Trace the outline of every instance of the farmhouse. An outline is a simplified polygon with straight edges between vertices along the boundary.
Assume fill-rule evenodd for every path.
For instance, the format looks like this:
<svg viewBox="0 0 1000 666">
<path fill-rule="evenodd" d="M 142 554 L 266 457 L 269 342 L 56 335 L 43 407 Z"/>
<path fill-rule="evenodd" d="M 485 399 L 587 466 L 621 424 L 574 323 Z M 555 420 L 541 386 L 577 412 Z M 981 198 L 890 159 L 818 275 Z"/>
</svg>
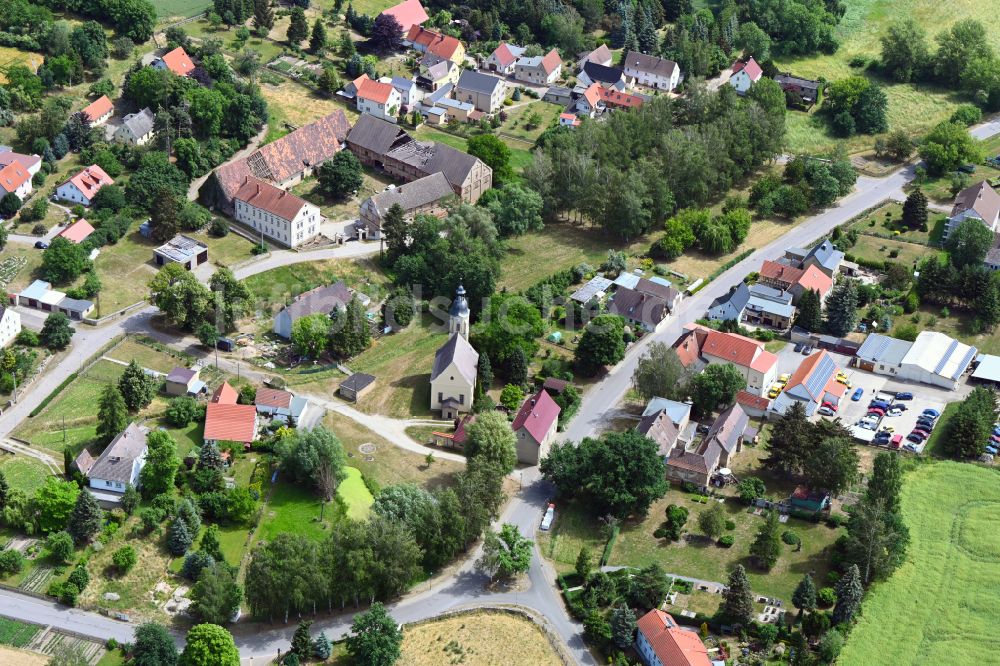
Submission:
<svg viewBox="0 0 1000 666">
<path fill-rule="evenodd" d="M 831 278 L 835 275 L 843 261 L 845 256 L 843 252 L 837 249 L 829 239 L 825 240 L 809 249 L 801 248 L 790 248 L 785 250 L 785 256 L 778 261 L 802 270 L 811 266 L 815 267 Z"/>
<path fill-rule="evenodd" d="M 608 67 L 612 65 L 613 56 L 607 44 L 602 44 L 592 51 L 578 55 L 577 68 L 583 68 L 586 63 L 589 62 Z"/>
<path fill-rule="evenodd" d="M 231 216 L 235 211 L 234 197 L 237 191 L 245 185 L 248 175 L 287 190 L 312 174 L 316 167 L 329 160 L 344 147 L 344 142 L 351 127 L 343 111 L 338 110 L 285 136 L 261 147 L 245 158 L 235 160 L 221 166 L 215 170 L 211 185 L 207 184 L 200 192 L 207 205 L 215 205 Z"/>
<path fill-rule="evenodd" d="M 21 321 L 20 314 L 12 309 L 0 305 L 0 350 L 13 342 L 21 331 Z"/>
<path fill-rule="evenodd" d="M 690 416 L 692 405 L 690 402 L 680 402 L 660 397 L 654 397 L 649 400 L 642 414 L 643 418 L 657 413 L 662 410 L 666 412 L 667 416 L 675 426 L 679 432 L 683 432 L 687 427 L 690 421 Z"/>
<path fill-rule="evenodd" d="M 721 332 L 695 324 L 689 324 L 673 345 L 683 365 L 689 370 L 696 372 L 711 364 L 730 364 L 737 368 L 746 380 L 748 391 L 762 396 L 777 379 L 777 356 L 765 350 L 763 343 L 737 334 Z"/>
<path fill-rule="evenodd" d="M 785 93 L 789 105 L 810 107 L 818 101 L 819 92 L 821 85 L 820 81 L 811 80 L 798 77 L 788 74 L 777 74 L 774 79 Z"/>
<path fill-rule="evenodd" d="M 0 198 L 9 194 L 14 194 L 23 201 L 32 192 L 32 180 L 31 175 L 28 170 L 19 161 L 12 161 L 0 169 Z"/>
<path fill-rule="evenodd" d="M 108 176 L 100 166 L 91 164 L 56 188 L 56 198 L 84 205 L 89 206 L 94 195 L 105 185 L 113 184 L 114 180 Z"/>
<path fill-rule="evenodd" d="M 514 73 L 516 61 L 522 56 L 526 49 L 523 47 L 518 46 L 501 41 L 497 47 L 484 62 L 484 68 L 488 71 L 496 72 L 505 76 L 509 76 Z"/>
<path fill-rule="evenodd" d="M 197 395 L 205 390 L 205 382 L 200 379 L 200 367 L 197 366 L 192 368 L 176 367 L 171 370 L 166 379 L 165 390 L 168 395 L 174 396 Z"/>
<path fill-rule="evenodd" d="M 78 455 L 74 463 L 79 470 L 88 480 L 88 489 L 100 503 L 113 506 L 119 504 L 124 493 L 128 486 L 138 488 L 141 482 L 140 474 L 146 462 L 148 429 L 133 422 L 115 438 L 95 460 L 86 448 Z"/>
<path fill-rule="evenodd" d="M 114 107 L 110 99 L 106 95 L 102 95 L 83 109 L 80 112 L 91 128 L 99 126 L 103 124 L 113 116 L 114 111 Z"/>
<path fill-rule="evenodd" d="M 492 114 L 500 109 L 506 96 L 506 83 L 500 78 L 471 70 L 465 70 L 459 78 L 454 91 L 456 100 L 470 103 L 478 110 L 488 114 Z"/>
<path fill-rule="evenodd" d="M 734 404 L 717 418 L 696 448 L 689 452 L 682 447 L 676 447 L 665 461 L 667 478 L 678 483 L 687 482 L 694 483 L 700 487 L 707 487 L 712 477 L 718 469 L 728 467 L 733 457 L 742 450 L 742 446 L 745 440 L 752 440 L 756 438 L 756 430 L 749 426 L 749 418 L 738 404 Z"/>
<path fill-rule="evenodd" d="M 91 301 L 68 298 L 65 293 L 51 289 L 51 284 L 42 280 L 35 280 L 33 283 L 19 293 L 10 295 L 10 300 L 12 304 L 38 309 L 47 312 L 60 312 L 75 320 L 81 320 L 93 311 L 94 305 Z"/>
<path fill-rule="evenodd" d="M 392 186 L 388 189 L 370 197 L 363 202 L 360 209 L 360 219 L 358 225 L 359 235 L 363 234 L 369 239 L 381 239 L 382 218 L 393 205 L 398 205 L 403 209 L 407 222 L 412 221 L 416 214 L 427 214 L 442 217 L 447 213 L 444 203 L 456 196 L 443 173 L 437 172 L 430 175 L 400 186 Z"/>
<path fill-rule="evenodd" d="M 630 80 L 631 84 L 662 90 L 671 91 L 675 89 L 679 83 L 680 69 L 676 62 L 635 51 L 628 51 L 623 64 L 624 74 Z"/>
<path fill-rule="evenodd" d="M 457 418 L 459 414 L 471 411 L 477 375 L 479 355 L 461 332 L 454 332 L 446 343 L 436 352 L 430 380 L 431 386 L 430 410 L 442 412 L 442 418 L 449 419 Z"/>
<path fill-rule="evenodd" d="M 692 629 L 682 627 L 676 623 L 672 616 L 655 607 L 638 620 L 635 647 L 647 666 L 712 666 L 707 650 L 696 632 Z"/>
<path fill-rule="evenodd" d="M 977 348 L 962 343 L 940 332 L 932 331 L 921 331 L 913 343 L 876 333 L 870 334 L 858 350 L 856 356 L 856 363 L 861 369 L 910 381 L 933 385 L 954 390 L 977 354 Z"/>
<path fill-rule="evenodd" d="M 183 48 L 179 46 L 160 57 L 156 58 L 152 61 L 151 66 L 157 69 L 166 69 L 179 76 L 189 76 L 195 67 L 189 56 Z"/>
<path fill-rule="evenodd" d="M 188 271 L 208 261 L 208 248 L 206 244 L 185 235 L 179 234 L 166 243 L 153 250 L 154 262 L 157 266 L 161 266 L 172 263 L 182 264 Z"/>
<path fill-rule="evenodd" d="M 115 141 L 135 146 L 145 145 L 153 138 L 154 116 L 151 110 L 147 107 L 136 113 L 128 114 L 124 117 L 122 125 L 116 130 L 113 137 Z"/>
<path fill-rule="evenodd" d="M 741 95 L 745 94 L 750 88 L 752 84 L 757 82 L 763 74 L 763 70 L 751 55 L 746 61 L 737 61 L 731 66 L 732 73 L 727 82 Z"/>
<path fill-rule="evenodd" d="M 293 302 L 282 309 L 274 319 L 273 328 L 274 333 L 286 339 L 291 339 L 291 333 L 294 322 L 303 317 L 317 313 L 328 315 L 335 309 L 343 310 L 353 297 L 353 293 L 342 280 L 331 285 L 317 287 L 298 296 Z"/>
<path fill-rule="evenodd" d="M 284 390 L 262 387 L 257 389 L 255 400 L 255 405 L 258 415 L 266 416 L 279 421 L 298 423 L 308 408 L 308 402 L 306 398 L 296 396 Z"/>
<path fill-rule="evenodd" d="M 1000 196 L 985 180 L 968 187 L 958 193 L 945 228 L 945 239 L 964 221 L 970 218 L 979 220 L 992 232 L 996 233 L 1000 224 Z"/>
<path fill-rule="evenodd" d="M 516 437 L 517 458 L 521 464 L 536 465 L 546 456 L 557 431 L 558 417 L 561 410 L 547 391 L 542 390 L 525 400 L 512 422 L 512 428 Z"/>
<path fill-rule="evenodd" d="M 400 25 L 403 35 L 407 34 L 410 29 L 415 25 L 419 26 L 428 20 L 429 17 L 419 0 L 404 0 L 404 1 L 381 12 L 382 15 L 388 15 L 394 17 Z"/>
<path fill-rule="evenodd" d="M 234 195 L 236 219 L 271 239 L 289 247 L 297 247 L 307 242 L 316 236 L 324 219 L 318 207 L 293 194 L 254 177 L 247 176 L 244 185 Z"/>
<path fill-rule="evenodd" d="M 521 57 L 516 61 L 514 78 L 519 81 L 523 81 L 539 85 L 547 85 L 556 81 L 561 73 L 562 61 L 557 50 L 552 48 L 545 56 Z"/>
<path fill-rule="evenodd" d="M 367 74 L 363 74 L 352 82 L 356 88 L 355 100 L 359 113 L 367 113 L 391 122 L 395 123 L 402 103 L 402 97 L 392 84 L 370 80 Z"/>
<path fill-rule="evenodd" d="M 838 406 L 847 389 L 845 385 L 836 381 L 837 367 L 835 361 L 828 351 L 820 349 L 804 360 L 791 376 L 784 389 L 772 403 L 771 410 L 782 415 L 797 401 L 803 404 L 806 414 L 810 416 L 826 401 Z"/>
</svg>

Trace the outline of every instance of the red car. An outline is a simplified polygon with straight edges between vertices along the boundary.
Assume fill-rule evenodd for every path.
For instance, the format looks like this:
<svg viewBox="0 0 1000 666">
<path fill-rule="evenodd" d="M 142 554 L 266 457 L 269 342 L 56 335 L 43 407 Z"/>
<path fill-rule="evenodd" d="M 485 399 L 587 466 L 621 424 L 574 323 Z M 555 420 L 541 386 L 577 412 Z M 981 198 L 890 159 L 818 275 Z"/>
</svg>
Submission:
<svg viewBox="0 0 1000 666">
<path fill-rule="evenodd" d="M 824 401 L 821 406 L 826 407 L 830 409 L 835 412 L 838 410 L 838 406 L 828 401 Z"/>
</svg>

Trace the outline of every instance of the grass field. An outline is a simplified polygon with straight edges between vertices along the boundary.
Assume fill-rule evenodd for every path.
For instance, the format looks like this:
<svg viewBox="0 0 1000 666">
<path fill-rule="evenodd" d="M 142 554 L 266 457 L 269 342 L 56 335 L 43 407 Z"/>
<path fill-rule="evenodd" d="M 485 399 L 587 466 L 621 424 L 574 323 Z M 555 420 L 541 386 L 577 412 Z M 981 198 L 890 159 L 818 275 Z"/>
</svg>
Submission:
<svg viewBox="0 0 1000 666">
<path fill-rule="evenodd" d="M 50 472 L 46 465 L 36 459 L 21 455 L 13 455 L 4 453 L 0 458 L 0 469 L 9 485 L 25 492 L 29 497 L 33 496 L 35 491 L 43 485 Z"/>
<path fill-rule="evenodd" d="M 346 467 L 346 478 L 338 485 L 337 494 L 348 506 L 347 516 L 355 520 L 364 520 L 368 515 L 374 499 L 371 493 L 365 485 L 360 470 L 355 467 Z"/>
<path fill-rule="evenodd" d="M 894 239 L 887 239 L 865 235 L 860 235 L 856 244 L 848 250 L 848 253 L 862 260 L 875 261 L 893 260 L 894 262 L 909 266 L 922 259 L 933 254 L 942 254 L 944 253 L 927 246 Z"/>
<path fill-rule="evenodd" d="M 102 284 L 100 295 L 95 301 L 99 306 L 95 311 L 94 316 L 98 317 L 106 315 L 145 299 L 149 294 L 148 283 L 155 275 L 152 250 L 159 244 L 142 237 L 136 229 L 116 244 L 102 247 L 94 263 Z M 73 286 L 81 286 L 85 278 L 81 276 Z"/>
<path fill-rule="evenodd" d="M 6 77 L 3 73 L 9 66 L 17 64 L 24 64 L 29 66 L 33 70 L 43 63 L 44 58 L 41 54 L 25 51 L 17 48 L 5 46 L 0 46 L 0 83 L 7 83 Z"/>
<path fill-rule="evenodd" d="M 128 538 L 139 521 L 133 516 L 101 550 L 89 549 L 87 566 L 91 581 L 80 597 L 81 605 L 99 604 L 104 608 L 127 611 L 160 612 L 151 601 L 151 592 L 166 570 L 171 559 L 158 538 Z M 125 575 L 120 575 L 113 564 L 112 558 L 114 551 L 127 544 L 133 546 L 137 550 L 139 564 Z M 104 595 L 109 592 L 117 593 L 121 598 L 116 601 L 105 599 Z"/>
<path fill-rule="evenodd" d="M 947 663 L 951 666 L 981 664 L 985 654 L 996 654 L 999 646 L 995 628 L 1000 590 L 1000 579 L 996 574 L 1000 561 L 1000 537 L 994 527 L 1000 519 L 1000 476 L 996 471 L 972 465 L 939 461 L 919 468 L 907 474 L 902 491 L 902 514 L 911 534 L 907 561 L 887 582 L 875 585 L 868 594 L 861 617 L 837 663 L 842 666 L 867 666 Z"/>
<path fill-rule="evenodd" d="M 258 306 L 276 312 L 295 297 L 304 292 L 321 285 L 329 285 L 341 279 L 350 287 L 361 291 L 377 302 L 388 282 L 381 270 L 373 260 L 332 260 L 314 261 L 272 269 L 247 278 L 245 283 L 258 299 Z"/>
<path fill-rule="evenodd" d="M 521 666 L 527 664 L 535 666 L 558 666 L 563 663 L 540 628 L 526 618 L 506 613 L 474 612 L 405 628 L 400 663 L 410 666 L 431 666 L 460 663 L 466 666 Z"/>
<path fill-rule="evenodd" d="M 317 540 L 323 540 L 329 533 L 329 527 L 336 514 L 337 508 L 331 501 L 324 509 L 324 521 L 319 521 L 321 504 L 318 496 L 310 489 L 293 485 L 289 482 L 279 481 L 274 488 L 263 515 L 256 537 L 266 541 L 272 540 L 279 534 L 284 532 L 299 534 Z"/>
<path fill-rule="evenodd" d="M 293 187 L 292 192 L 312 203 L 320 207 L 322 214 L 332 221 L 337 221 L 357 218 L 360 205 L 369 197 L 384 190 L 393 180 L 382 173 L 378 173 L 369 168 L 365 168 L 363 175 L 363 183 L 355 195 L 340 201 L 331 201 L 318 190 L 318 183 L 316 179 L 311 177 Z"/>
<path fill-rule="evenodd" d="M 506 110 L 508 118 L 497 131 L 534 142 L 547 129 L 557 123 L 559 115 L 563 110 L 562 106 L 539 100 L 535 100 Z M 542 120 L 539 124 L 531 129 L 526 128 L 526 118 L 536 112 L 541 116 Z"/>
<path fill-rule="evenodd" d="M 954 0 L 950 2 L 938 2 L 934 0 L 856 0 L 847 4 L 847 11 L 835 32 L 841 46 L 834 55 L 818 54 L 801 57 L 779 57 L 775 60 L 779 70 L 811 78 L 823 77 L 831 81 L 861 72 L 848 66 L 852 58 L 859 55 L 869 59 L 878 57 L 881 49 L 879 38 L 894 19 L 903 16 L 912 17 L 923 26 L 930 38 L 959 20 L 973 18 L 982 22 L 994 47 L 1000 47 L 1000 27 L 996 20 L 996 8 L 993 0 Z M 964 99 L 955 93 L 932 86 L 884 82 L 889 100 L 889 121 L 891 129 L 902 129 L 913 135 L 920 134 L 948 117 Z M 819 152 L 827 151 L 839 142 L 821 125 L 817 127 L 811 124 L 812 116 L 795 112 L 788 115 L 787 148 L 794 152 L 802 151 Z M 851 152 L 872 147 L 875 137 L 861 135 L 844 142 Z"/>
<path fill-rule="evenodd" d="M 942 243 L 946 216 L 939 213 L 929 212 L 928 231 L 921 231 L 917 229 L 910 229 L 902 224 L 902 203 L 891 202 L 873 211 L 850 225 L 849 229 L 856 229 L 861 233 L 868 233 L 891 234 L 898 240 L 937 244 Z"/>
<path fill-rule="evenodd" d="M 106 357 L 128 363 L 134 359 L 141 367 L 163 373 L 169 373 L 174 367 L 187 365 L 187 359 L 180 357 L 174 357 L 131 339 L 127 339 L 105 355 Z"/>
<path fill-rule="evenodd" d="M 41 654 L 4 646 L 0 646 L 0 663 L 9 664 L 13 666 L 47 666 L 49 658 Z"/>
<path fill-rule="evenodd" d="M 466 152 L 467 142 L 465 138 L 446 132 L 432 128 L 427 125 L 423 125 L 415 131 L 410 133 L 416 138 L 423 141 L 437 141 L 461 151 Z M 528 146 L 524 142 L 507 139 L 500 137 L 511 150 L 510 163 L 515 172 L 519 172 L 532 161 L 532 156 Z"/>
<path fill-rule="evenodd" d="M 261 91 L 273 114 L 276 107 L 279 111 L 274 125 L 279 126 L 285 121 L 299 127 L 305 125 L 329 114 L 338 109 L 343 110 L 351 124 L 357 119 L 357 112 L 337 100 L 315 94 L 305 86 L 291 81 L 286 81 L 279 85 L 266 84 L 261 86 Z M 280 128 L 286 132 L 288 128 Z"/>
<path fill-rule="evenodd" d="M 212 3 L 206 0 L 158 0 L 154 3 L 159 19 L 173 18 L 173 19 L 190 17 L 205 11 L 211 7 Z"/>
</svg>

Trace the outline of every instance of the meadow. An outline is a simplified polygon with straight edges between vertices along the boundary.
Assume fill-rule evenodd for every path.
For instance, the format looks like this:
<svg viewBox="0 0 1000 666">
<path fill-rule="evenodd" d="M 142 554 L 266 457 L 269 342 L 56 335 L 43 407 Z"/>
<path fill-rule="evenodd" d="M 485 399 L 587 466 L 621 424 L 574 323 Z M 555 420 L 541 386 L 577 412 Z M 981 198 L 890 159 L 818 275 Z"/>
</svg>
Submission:
<svg viewBox="0 0 1000 666">
<path fill-rule="evenodd" d="M 508 613 L 475 612 L 432 621 L 404 628 L 401 662 L 413 666 L 433 666 L 446 663 L 460 663 L 466 666 L 500 666 L 528 664 L 539 666 L 556 666 L 562 662 L 539 627 L 526 618 Z"/>
<path fill-rule="evenodd" d="M 864 604 L 862 615 L 837 663 L 843 666 L 865 666 L 927 664 L 972 665 L 990 661 L 1000 647 L 995 627 L 1000 586 L 997 569 L 1000 564 L 1000 537 L 995 528 L 1000 516 L 1000 475 L 994 470 L 957 462 L 938 462 L 920 467 L 906 476 L 902 493 L 902 511 L 911 539 L 906 563 L 887 581 L 872 587 Z"/>
</svg>

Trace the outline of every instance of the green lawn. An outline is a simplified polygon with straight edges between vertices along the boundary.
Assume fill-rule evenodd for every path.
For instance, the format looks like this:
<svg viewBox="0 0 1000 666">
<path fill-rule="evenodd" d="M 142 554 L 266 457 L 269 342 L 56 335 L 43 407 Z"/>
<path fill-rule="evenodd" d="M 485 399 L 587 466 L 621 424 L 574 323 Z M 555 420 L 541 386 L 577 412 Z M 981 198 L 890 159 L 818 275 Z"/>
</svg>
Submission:
<svg viewBox="0 0 1000 666">
<path fill-rule="evenodd" d="M 175 367 L 181 366 L 185 368 L 188 364 L 187 359 L 179 355 L 175 356 L 162 352 L 132 339 L 127 339 L 105 355 L 112 359 L 128 363 L 134 359 L 141 367 L 163 373 L 168 373 Z"/>
<path fill-rule="evenodd" d="M 416 139 L 424 141 L 437 141 L 461 151 L 466 152 L 468 142 L 465 138 L 450 133 L 435 129 L 427 125 L 423 125 L 411 133 Z M 510 163 L 515 172 L 519 172 L 532 161 L 532 154 L 524 142 L 501 138 L 511 151 Z"/>
<path fill-rule="evenodd" d="M 354 467 L 346 467 L 346 477 L 339 485 L 337 489 L 337 495 L 344 501 L 348 508 L 347 514 L 349 518 L 356 520 L 364 520 L 368 515 L 374 499 L 371 493 L 365 485 L 360 470 Z"/>
<path fill-rule="evenodd" d="M 190 236 L 208 245 L 209 261 L 216 266 L 223 267 L 230 267 L 254 258 L 251 252 L 253 245 L 248 239 L 235 233 L 230 233 L 220 239 L 205 232 L 187 233 Z"/>
<path fill-rule="evenodd" d="M 515 107 L 506 109 L 507 119 L 500 127 L 498 132 L 511 135 L 532 142 L 536 141 L 543 132 L 557 123 L 559 115 L 563 110 L 562 106 L 539 100 L 535 100 Z M 533 113 L 538 113 L 542 119 L 538 125 L 528 129 L 526 125 L 526 119 Z"/>
<path fill-rule="evenodd" d="M 954 173 L 950 172 L 936 178 L 930 177 L 919 185 L 929 198 L 935 201 L 949 205 L 953 202 L 954 198 L 951 190 Z M 967 176 L 970 184 L 974 184 L 986 180 L 992 183 L 997 183 L 1000 178 L 1000 170 L 984 163 L 976 165 L 976 172 Z M 1000 152 L 1000 134 L 982 142 L 985 157 L 996 157 Z M 911 182 L 909 189 L 915 187 Z"/>
<path fill-rule="evenodd" d="M 393 180 L 382 173 L 378 173 L 371 169 L 366 167 L 363 176 L 363 183 L 355 195 L 340 201 L 333 201 L 319 191 L 317 181 L 313 176 L 292 187 L 293 193 L 320 207 L 322 214 L 330 220 L 335 221 L 357 218 L 360 206 L 366 199 L 375 194 L 383 191 Z"/>
<path fill-rule="evenodd" d="M 50 472 L 46 465 L 36 459 L 21 455 L 12 455 L 4 453 L 0 458 L 0 470 L 10 486 L 24 491 L 29 497 L 33 496 L 35 491 L 43 485 Z"/>
<path fill-rule="evenodd" d="M 94 262 L 102 287 L 98 298 L 94 299 L 97 306 L 93 316 L 98 317 L 110 314 L 144 299 L 148 296 L 148 283 L 155 276 L 156 270 L 153 263 L 153 249 L 160 244 L 142 237 L 136 229 L 123 238 L 118 243 L 100 248 L 100 253 Z M 73 286 L 81 286 L 85 278 L 81 276 Z"/>
<path fill-rule="evenodd" d="M 249 533 L 249 528 L 238 526 L 226 525 L 228 526 L 220 526 L 220 533 L 219 538 L 221 550 L 228 563 L 234 566 L 238 566 L 243 556 Z"/>
<path fill-rule="evenodd" d="M 938 462 L 914 469 L 906 475 L 902 492 L 902 514 L 911 536 L 906 562 L 888 581 L 874 586 L 869 592 L 861 616 L 837 662 L 841 666 L 863 666 L 935 664 L 962 666 L 982 663 L 986 654 L 997 654 L 996 619 L 1000 606 L 1000 581 L 996 574 L 1000 561 L 1000 536 L 994 526 L 1000 521 L 1000 475 L 994 470 L 962 463 Z"/>
<path fill-rule="evenodd" d="M 868 261 L 882 261 L 891 260 L 904 265 L 910 266 L 932 254 L 942 254 L 944 253 L 927 246 L 895 239 L 888 239 L 865 235 L 860 235 L 855 245 L 847 250 L 847 254 Z"/>
<path fill-rule="evenodd" d="M 279 533 L 294 533 L 318 540 L 325 539 L 329 533 L 329 527 L 337 518 L 337 505 L 331 501 L 324 509 L 323 522 L 320 521 L 321 503 L 318 496 L 312 489 L 294 485 L 290 482 L 279 481 L 274 488 L 258 529 L 257 538 L 267 541 L 273 540 Z"/>
<path fill-rule="evenodd" d="M 177 19 L 178 17 L 183 18 L 196 15 L 212 7 L 212 3 L 205 0 L 158 0 L 154 5 L 156 8 L 158 17 L 162 20 L 168 18 Z"/>
<path fill-rule="evenodd" d="M 377 302 L 388 282 L 381 269 L 373 260 L 332 260 L 314 261 L 276 268 L 247 278 L 245 282 L 257 298 L 262 308 L 269 305 L 274 313 L 301 293 L 322 285 L 328 285 L 342 279 L 348 286 L 364 293 Z"/>
<path fill-rule="evenodd" d="M 946 220 L 946 215 L 931 212 L 928 219 L 929 224 L 928 231 L 922 231 L 918 229 L 911 229 L 902 224 L 902 203 L 892 202 L 886 204 L 866 215 L 850 225 L 849 229 L 856 229 L 861 233 L 891 235 L 896 239 L 903 241 L 911 241 L 922 243 L 941 244 Z"/>
</svg>

